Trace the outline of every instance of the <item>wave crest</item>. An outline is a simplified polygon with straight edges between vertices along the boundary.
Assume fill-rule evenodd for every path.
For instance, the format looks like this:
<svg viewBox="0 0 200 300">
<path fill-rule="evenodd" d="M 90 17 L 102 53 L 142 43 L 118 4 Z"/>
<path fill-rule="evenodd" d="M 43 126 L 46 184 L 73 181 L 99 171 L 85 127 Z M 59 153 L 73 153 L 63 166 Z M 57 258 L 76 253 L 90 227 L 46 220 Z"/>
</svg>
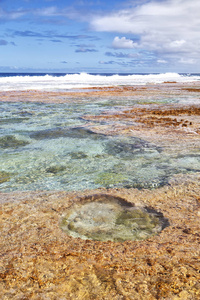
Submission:
<svg viewBox="0 0 200 300">
<path fill-rule="evenodd" d="M 140 85 L 153 84 L 167 82 L 181 82 L 196 81 L 200 80 L 200 77 L 196 75 L 193 76 L 189 74 L 187 75 L 183 75 L 176 73 L 145 74 L 91 74 L 82 72 L 84 73 L 64 74 L 25 74 L 27 75 L 19 74 L 15 74 L 3 77 L 0 77 L 0 91 L 23 90 L 67 90 L 77 88 L 97 87 L 102 86 L 113 86 L 128 85 L 126 86 L 135 85 Z"/>
</svg>

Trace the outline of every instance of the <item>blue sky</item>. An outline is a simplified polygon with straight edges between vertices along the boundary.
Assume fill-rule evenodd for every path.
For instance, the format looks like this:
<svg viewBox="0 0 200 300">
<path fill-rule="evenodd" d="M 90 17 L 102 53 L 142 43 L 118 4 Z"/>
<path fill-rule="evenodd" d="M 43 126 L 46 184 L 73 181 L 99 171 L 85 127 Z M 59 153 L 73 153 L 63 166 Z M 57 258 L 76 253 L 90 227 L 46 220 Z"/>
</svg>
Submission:
<svg viewBox="0 0 200 300">
<path fill-rule="evenodd" d="M 127 1 L 115 0 L 77 0 L 71 1 L 65 0 L 0 0 L 0 72 L 96 72 L 100 73 L 109 72 L 123 73 L 154 72 L 200 72 L 200 0 L 133 0 Z"/>
</svg>

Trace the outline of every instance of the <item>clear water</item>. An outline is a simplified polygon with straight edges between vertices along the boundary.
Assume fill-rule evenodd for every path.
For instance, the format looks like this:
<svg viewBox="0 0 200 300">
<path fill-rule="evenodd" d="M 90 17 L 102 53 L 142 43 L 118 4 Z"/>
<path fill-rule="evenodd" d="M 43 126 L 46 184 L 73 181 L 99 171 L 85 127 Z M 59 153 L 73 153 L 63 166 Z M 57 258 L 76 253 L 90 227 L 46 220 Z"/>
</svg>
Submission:
<svg viewBox="0 0 200 300">
<path fill-rule="evenodd" d="M 83 199 L 81 203 L 73 206 L 63 217 L 60 225 L 64 232 L 73 237 L 79 237 L 83 239 L 89 239 L 101 241 L 109 241 L 122 242 L 126 240 L 142 240 L 158 233 L 164 228 L 169 225 L 168 220 L 164 218 L 162 214 L 146 207 L 138 207 L 133 204 L 127 202 L 123 199 L 106 195 L 97 195 L 87 199 Z"/>
<path fill-rule="evenodd" d="M 89 123 L 81 118 L 85 115 L 92 114 L 99 114 L 103 111 L 117 108 L 121 106 L 133 105 L 133 101 L 129 99 L 121 99 L 111 98 L 93 99 L 93 103 L 84 98 L 83 104 L 79 102 L 59 104 L 29 103 L 0 103 L 0 190 L 5 192 L 17 190 L 75 190 L 92 189 L 100 187 L 117 187 L 156 188 L 167 184 L 172 175 L 177 173 L 200 172 L 200 154 L 191 151 L 183 156 L 173 153 L 168 153 L 156 145 L 134 137 L 110 136 L 93 133 L 89 128 Z M 168 103 L 178 100 L 167 99 Z M 103 126 L 102 122 L 95 125 Z"/>
</svg>

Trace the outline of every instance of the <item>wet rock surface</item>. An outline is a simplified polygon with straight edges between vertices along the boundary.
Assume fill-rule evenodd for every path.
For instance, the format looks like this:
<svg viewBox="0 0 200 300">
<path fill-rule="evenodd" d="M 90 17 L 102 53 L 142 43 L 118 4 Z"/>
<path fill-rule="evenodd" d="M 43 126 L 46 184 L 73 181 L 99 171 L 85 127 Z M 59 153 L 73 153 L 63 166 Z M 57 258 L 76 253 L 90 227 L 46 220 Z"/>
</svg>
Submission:
<svg viewBox="0 0 200 300">
<path fill-rule="evenodd" d="M 85 119 L 97 122 L 97 121 L 106 122 L 118 122 L 116 121 L 126 122 L 126 132 L 136 130 L 151 131 L 152 135 L 157 133 L 158 129 L 163 134 L 169 134 L 169 128 L 171 133 L 176 132 L 180 134 L 181 133 L 199 134 L 199 122 L 200 108 L 198 104 L 185 105 L 173 104 L 163 105 L 162 103 L 158 104 L 153 104 L 149 105 L 148 102 L 145 104 L 139 105 L 136 107 L 131 107 L 127 110 L 128 109 L 122 109 L 115 112 L 110 113 L 106 112 L 103 114 L 95 116 L 84 116 Z M 118 130 L 119 133 L 119 127 Z"/>
</svg>

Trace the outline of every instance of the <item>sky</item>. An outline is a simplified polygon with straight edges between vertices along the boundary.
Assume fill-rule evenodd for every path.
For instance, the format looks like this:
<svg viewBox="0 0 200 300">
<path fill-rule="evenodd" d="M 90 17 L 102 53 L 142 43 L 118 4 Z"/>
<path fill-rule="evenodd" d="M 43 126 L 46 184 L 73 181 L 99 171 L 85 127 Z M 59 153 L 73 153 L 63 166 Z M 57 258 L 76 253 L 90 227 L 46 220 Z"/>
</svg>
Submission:
<svg viewBox="0 0 200 300">
<path fill-rule="evenodd" d="M 52 72 L 75 73 L 79 72 L 98 73 L 161 73 L 169 72 L 186 73 L 200 73 L 200 0 L 83 0 L 76 0 L 72 1 L 66 0 L 0 0 L 0 72 Z"/>
</svg>

